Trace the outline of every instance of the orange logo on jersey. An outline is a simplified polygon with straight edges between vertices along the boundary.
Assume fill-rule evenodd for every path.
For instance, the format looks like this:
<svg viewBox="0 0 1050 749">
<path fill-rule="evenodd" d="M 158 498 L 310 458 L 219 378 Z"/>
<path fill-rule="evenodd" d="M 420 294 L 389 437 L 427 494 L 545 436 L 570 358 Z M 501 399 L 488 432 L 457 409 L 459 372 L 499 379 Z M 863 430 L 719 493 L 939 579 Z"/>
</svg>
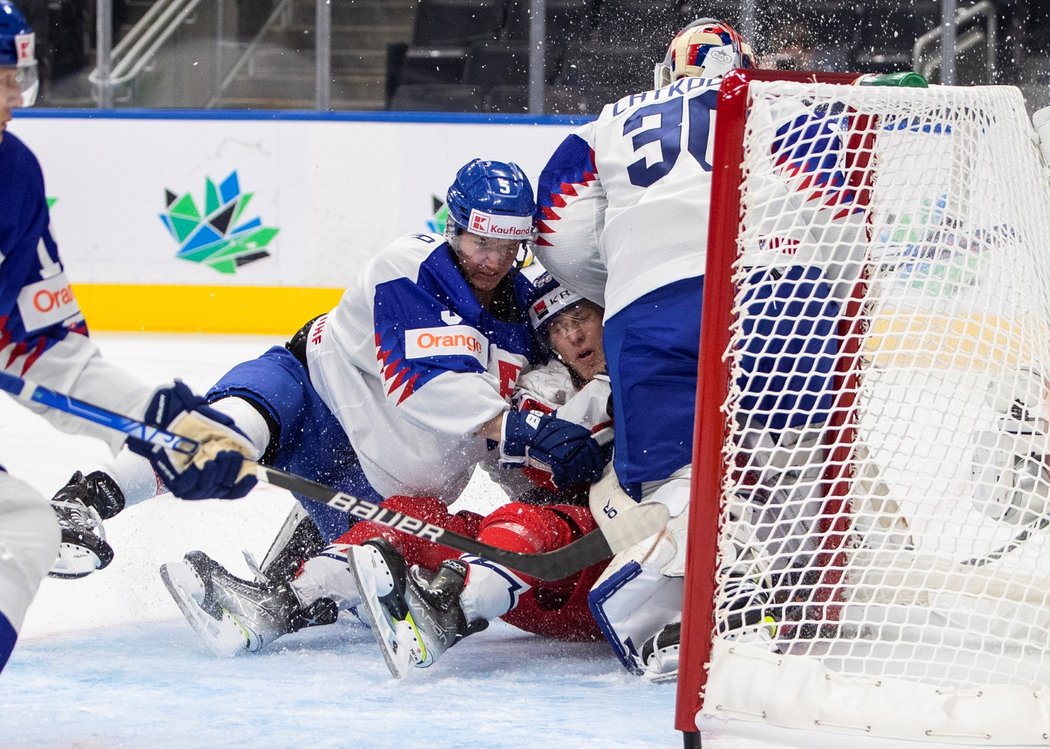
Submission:
<svg viewBox="0 0 1050 749">
<path fill-rule="evenodd" d="M 35 331 L 66 320 L 79 313 L 79 307 L 65 273 L 60 273 L 52 277 L 24 287 L 19 294 L 17 301 L 19 312 L 22 317 L 24 327 L 27 332 Z"/>
<path fill-rule="evenodd" d="M 425 358 L 437 356 L 449 356 L 466 355 L 477 359 L 482 366 L 486 366 L 488 358 L 488 339 L 474 328 L 467 325 L 453 325 L 410 330 L 406 331 L 406 358 L 411 359 Z"/>
</svg>

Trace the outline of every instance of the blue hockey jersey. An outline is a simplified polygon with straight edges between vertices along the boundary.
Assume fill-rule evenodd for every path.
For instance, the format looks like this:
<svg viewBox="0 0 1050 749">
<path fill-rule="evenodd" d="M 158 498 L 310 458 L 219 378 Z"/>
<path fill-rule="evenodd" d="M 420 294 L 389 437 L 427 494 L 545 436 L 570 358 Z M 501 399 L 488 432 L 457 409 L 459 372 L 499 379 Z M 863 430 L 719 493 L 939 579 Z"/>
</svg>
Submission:
<svg viewBox="0 0 1050 749">
<path fill-rule="evenodd" d="M 142 416 L 153 389 L 103 361 L 88 335 L 88 330 L 66 275 L 51 230 L 42 172 L 36 157 L 24 143 L 8 131 L 0 141 L 0 369 L 130 416 Z M 41 414 L 63 431 L 89 434 L 104 439 L 116 450 L 125 438 L 102 427 L 54 411 L 42 410 Z"/>
</svg>

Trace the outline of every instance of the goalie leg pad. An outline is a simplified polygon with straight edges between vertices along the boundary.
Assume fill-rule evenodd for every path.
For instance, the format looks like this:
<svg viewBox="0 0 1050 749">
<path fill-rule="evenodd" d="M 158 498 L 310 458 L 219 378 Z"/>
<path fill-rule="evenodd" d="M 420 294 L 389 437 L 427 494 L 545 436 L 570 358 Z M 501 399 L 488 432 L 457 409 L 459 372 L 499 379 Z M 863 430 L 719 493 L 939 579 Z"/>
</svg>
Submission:
<svg viewBox="0 0 1050 749">
<path fill-rule="evenodd" d="M 684 589 L 682 577 L 664 575 L 662 570 L 676 555 L 675 543 L 662 533 L 654 544 L 650 541 L 642 542 L 616 556 L 590 592 L 589 603 L 593 615 L 600 629 L 626 670 L 636 674 L 643 674 L 646 666 L 639 655 L 642 645 L 669 624 L 680 620 Z"/>
</svg>

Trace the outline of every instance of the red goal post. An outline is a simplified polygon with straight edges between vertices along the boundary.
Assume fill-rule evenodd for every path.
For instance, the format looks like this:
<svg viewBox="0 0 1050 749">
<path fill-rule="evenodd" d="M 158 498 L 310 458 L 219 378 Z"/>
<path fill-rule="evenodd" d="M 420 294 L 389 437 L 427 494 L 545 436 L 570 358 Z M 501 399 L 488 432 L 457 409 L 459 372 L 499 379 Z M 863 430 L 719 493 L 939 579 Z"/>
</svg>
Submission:
<svg viewBox="0 0 1050 749">
<path fill-rule="evenodd" d="M 702 329 L 676 729 L 696 734 L 700 715 L 761 721 L 786 727 L 952 743 L 1046 743 L 1050 730 L 1050 697 L 1039 692 L 1050 673 L 1050 552 L 1047 533 L 1050 486 L 1046 374 L 1050 376 L 1050 186 L 1018 91 L 1007 87 L 903 89 L 851 86 L 856 75 L 735 70 L 722 84 L 717 111 Z M 775 601 L 778 652 L 723 637 L 728 548 Z M 816 315 L 801 330 L 764 311 L 778 306 Z M 762 378 L 744 376 L 778 358 L 789 363 Z M 816 379 L 804 368 L 834 362 Z M 906 717 L 888 706 L 914 705 Z"/>
</svg>

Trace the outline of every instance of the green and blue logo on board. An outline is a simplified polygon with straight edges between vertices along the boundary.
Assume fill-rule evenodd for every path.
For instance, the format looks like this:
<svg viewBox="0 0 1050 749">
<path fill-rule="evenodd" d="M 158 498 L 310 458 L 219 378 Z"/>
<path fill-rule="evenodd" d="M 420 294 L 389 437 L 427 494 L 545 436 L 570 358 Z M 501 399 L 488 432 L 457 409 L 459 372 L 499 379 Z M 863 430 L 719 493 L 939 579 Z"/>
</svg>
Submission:
<svg viewBox="0 0 1050 749">
<path fill-rule="evenodd" d="M 205 179 L 203 209 L 198 208 L 198 204 L 189 192 L 177 197 L 171 190 L 165 190 L 167 211 L 159 215 L 169 233 L 180 245 L 176 257 L 193 262 L 206 264 L 221 273 L 233 274 L 239 267 L 271 255 L 267 247 L 279 232 L 278 228 L 265 226 L 259 217 L 247 218 L 245 211 L 254 193 L 241 193 L 237 172 L 233 171 L 217 185 L 209 178 Z"/>
</svg>

